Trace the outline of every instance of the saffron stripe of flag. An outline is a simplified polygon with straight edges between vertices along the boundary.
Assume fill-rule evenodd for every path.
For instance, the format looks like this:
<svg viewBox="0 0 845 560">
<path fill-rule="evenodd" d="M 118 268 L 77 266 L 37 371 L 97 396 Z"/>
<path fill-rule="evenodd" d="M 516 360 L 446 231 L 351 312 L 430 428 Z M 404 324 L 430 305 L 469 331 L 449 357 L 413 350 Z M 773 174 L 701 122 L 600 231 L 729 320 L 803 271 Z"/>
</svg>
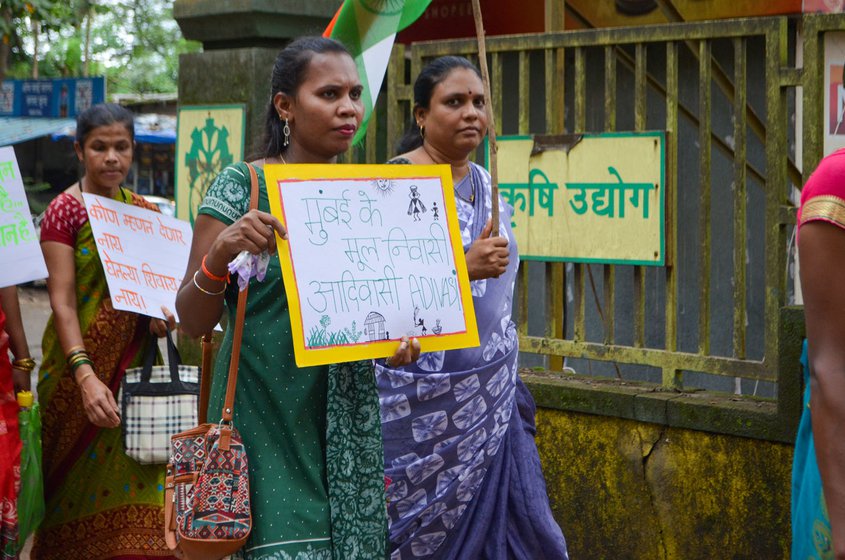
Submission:
<svg viewBox="0 0 845 560">
<path fill-rule="evenodd" d="M 354 58 L 364 89 L 362 96 L 364 107 L 364 115 L 362 123 L 353 140 L 356 144 L 363 138 L 385 75 L 396 34 L 418 19 L 429 5 L 432 0 L 345 0 L 324 32 L 324 36 L 333 38 L 345 44 Z"/>
</svg>

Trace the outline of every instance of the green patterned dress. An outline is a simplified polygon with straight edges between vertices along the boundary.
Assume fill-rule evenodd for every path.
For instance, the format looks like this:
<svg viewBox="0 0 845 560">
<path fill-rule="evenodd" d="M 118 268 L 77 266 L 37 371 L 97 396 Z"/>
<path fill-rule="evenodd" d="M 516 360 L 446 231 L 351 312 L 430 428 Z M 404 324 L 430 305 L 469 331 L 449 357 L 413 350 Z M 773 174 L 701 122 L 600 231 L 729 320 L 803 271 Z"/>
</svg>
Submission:
<svg viewBox="0 0 845 560">
<path fill-rule="evenodd" d="M 288 307 L 278 258 L 272 257 L 264 282 L 252 281 L 249 288 L 236 396 L 234 422 L 243 437 L 249 458 L 253 522 L 251 538 L 240 554 L 244 559 L 287 560 L 378 558 L 385 557 L 386 517 L 378 395 L 371 367 L 361 367 L 358 363 L 302 368 L 295 366 Z M 229 225 L 249 210 L 250 179 L 246 164 L 240 163 L 226 168 L 211 185 L 198 211 Z M 227 328 L 216 363 L 208 419 L 212 422 L 222 408 L 233 332 Z M 237 300 L 237 282 L 231 283 L 225 295 L 229 325 L 233 325 Z M 259 168 L 259 210 L 270 212 L 263 173 Z"/>
</svg>

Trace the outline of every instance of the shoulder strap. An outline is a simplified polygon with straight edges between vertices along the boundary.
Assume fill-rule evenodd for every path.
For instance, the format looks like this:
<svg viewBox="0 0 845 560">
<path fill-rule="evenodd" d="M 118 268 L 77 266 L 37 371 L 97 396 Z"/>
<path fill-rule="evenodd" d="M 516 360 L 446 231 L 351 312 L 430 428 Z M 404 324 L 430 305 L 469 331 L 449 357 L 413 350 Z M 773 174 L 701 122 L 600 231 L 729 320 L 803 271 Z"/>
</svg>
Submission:
<svg viewBox="0 0 845 560">
<path fill-rule="evenodd" d="M 212 359 L 213 343 L 213 334 L 210 332 L 202 336 L 202 360 L 200 372 L 200 389 L 198 405 L 198 423 L 203 424 L 207 422 L 207 412 L 210 396 L 210 391 L 213 369 Z"/>
<path fill-rule="evenodd" d="M 233 414 L 234 400 L 238 374 L 239 356 L 241 346 L 245 314 L 245 310 L 248 290 L 248 286 L 239 292 L 236 315 L 226 393 L 222 413 L 219 445 L 222 450 L 228 450 L 231 434 L 231 425 Z M 250 174 L 251 181 L 250 210 L 256 209 L 258 204 L 258 180 L 254 166 L 247 163 Z"/>
</svg>

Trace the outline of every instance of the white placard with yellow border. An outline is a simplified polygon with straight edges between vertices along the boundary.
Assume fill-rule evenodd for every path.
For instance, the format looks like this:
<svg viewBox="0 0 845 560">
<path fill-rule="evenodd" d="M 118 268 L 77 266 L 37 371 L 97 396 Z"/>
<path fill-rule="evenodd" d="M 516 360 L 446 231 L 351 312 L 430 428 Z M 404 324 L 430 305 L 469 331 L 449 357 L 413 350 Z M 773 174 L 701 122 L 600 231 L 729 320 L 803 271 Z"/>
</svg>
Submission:
<svg viewBox="0 0 845 560">
<path fill-rule="evenodd" d="M 271 210 L 287 227 L 289 241 L 277 240 L 291 319 L 296 363 L 301 366 L 351 361 L 392 355 L 400 338 L 406 335 L 419 338 L 423 352 L 478 346 L 479 340 L 454 198 L 450 167 L 446 166 L 384 165 L 267 165 L 265 171 Z"/>
<path fill-rule="evenodd" d="M 632 132 L 537 138 L 529 136 L 500 137 L 497 150 L 500 195 L 515 207 L 512 225 L 523 260 L 593 262 L 638 265 L 664 265 L 665 136 L 663 132 Z"/>
</svg>

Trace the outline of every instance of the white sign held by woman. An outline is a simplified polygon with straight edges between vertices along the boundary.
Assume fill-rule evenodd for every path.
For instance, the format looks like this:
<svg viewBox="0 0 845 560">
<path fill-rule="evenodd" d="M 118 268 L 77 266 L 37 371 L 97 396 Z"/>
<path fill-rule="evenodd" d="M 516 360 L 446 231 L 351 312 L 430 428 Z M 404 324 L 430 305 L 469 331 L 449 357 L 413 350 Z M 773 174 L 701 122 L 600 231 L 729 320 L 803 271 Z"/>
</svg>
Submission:
<svg viewBox="0 0 845 560">
<path fill-rule="evenodd" d="M 34 228 L 18 164 L 12 146 L 0 147 L 0 288 L 47 277 L 47 269 Z"/>
<path fill-rule="evenodd" d="M 111 295 L 112 304 L 115 309 L 130 311 L 158 318 L 165 319 L 160 306 L 165 306 L 176 316 L 175 299 L 186 268 L 192 239 L 192 231 L 189 223 L 163 214 L 96 195 L 83 193 L 90 222 Z"/>
<path fill-rule="evenodd" d="M 391 355 L 402 336 L 419 338 L 423 352 L 477 346 L 478 336 L 453 193 L 449 166 L 359 165 L 282 165 L 265 167 L 271 209 L 288 229 L 289 241 L 277 240 L 290 311 L 296 363 L 300 366 L 356 360 Z"/>
</svg>

